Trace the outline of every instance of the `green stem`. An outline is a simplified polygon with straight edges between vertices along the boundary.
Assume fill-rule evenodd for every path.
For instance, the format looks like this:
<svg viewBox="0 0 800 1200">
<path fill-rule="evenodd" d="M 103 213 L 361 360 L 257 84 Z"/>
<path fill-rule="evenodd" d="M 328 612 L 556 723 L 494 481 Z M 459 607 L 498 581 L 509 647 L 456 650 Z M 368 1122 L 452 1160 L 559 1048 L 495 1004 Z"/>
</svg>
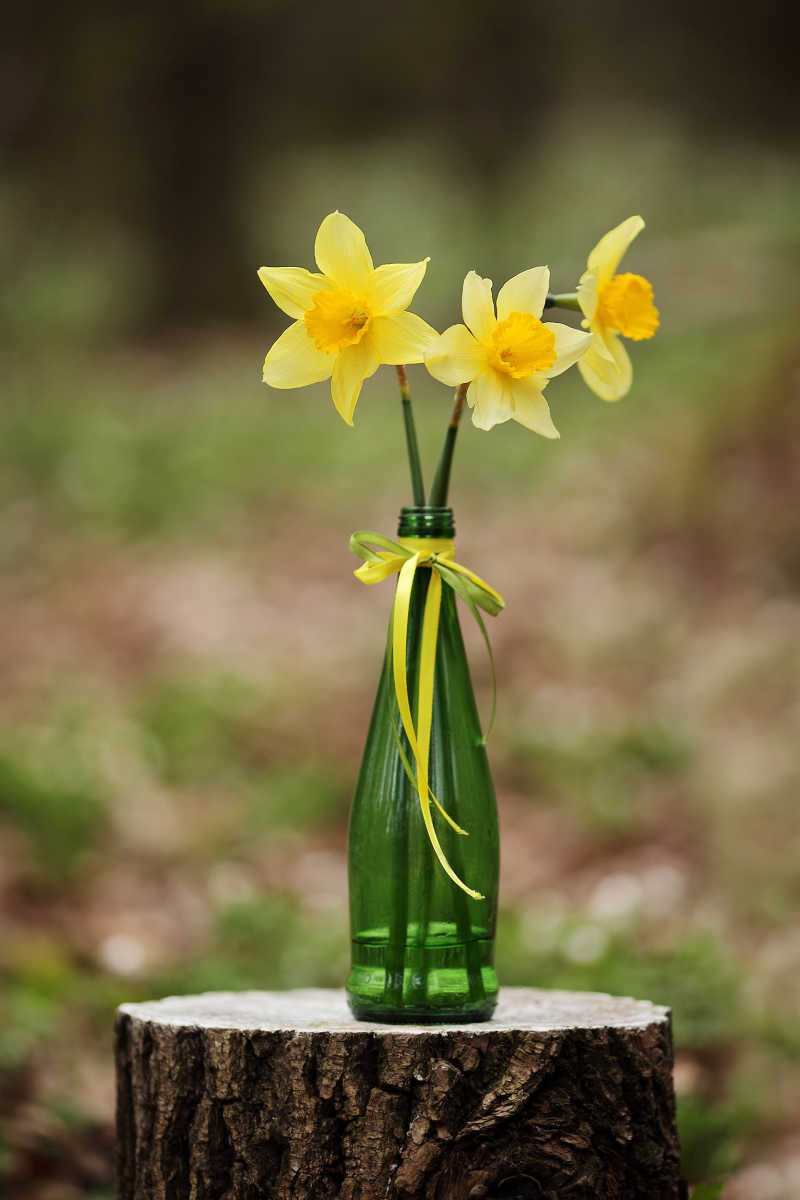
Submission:
<svg viewBox="0 0 800 1200">
<path fill-rule="evenodd" d="M 392 849 L 391 871 L 392 875 L 392 911 L 387 951 L 385 985 L 385 1000 L 393 1008 L 402 1009 L 407 949 L 408 923 L 408 878 L 409 874 L 408 853 L 408 813 L 409 809 L 408 784 L 399 761 L 395 765 L 394 786 L 400 799 L 400 804 Z"/>
<path fill-rule="evenodd" d="M 432 878 L 434 864 L 430 863 L 429 868 L 423 871 L 418 903 L 419 919 L 414 946 L 410 953 L 413 958 L 407 995 L 409 1004 L 424 1006 L 427 1000 L 429 964 L 428 932 L 430 917 Z"/>
<path fill-rule="evenodd" d="M 558 294 L 548 293 L 544 307 L 546 309 L 556 307 L 568 309 L 575 311 L 582 311 L 578 299 L 576 292 Z"/>
<path fill-rule="evenodd" d="M 405 990 L 405 979 L 408 956 L 408 915 L 410 870 L 409 853 L 409 814 L 416 801 L 413 789 L 400 761 L 395 761 L 392 792 L 397 799 L 390 867 L 391 874 L 392 904 L 384 990 L 385 1000 L 394 1010 L 402 1010 Z M 425 578 L 416 577 L 412 591 L 406 663 L 407 676 L 410 694 L 416 694 L 417 668 L 419 651 L 418 632 L 421 628 L 424 605 L 430 571 Z M 400 735 L 407 755 L 411 753 L 405 732 L 401 731 Z M 394 695 L 390 695 L 389 704 L 395 705 Z M 387 688 L 392 674 L 387 670 Z M 396 714 L 399 722 L 399 710 L 393 710 Z"/>
<path fill-rule="evenodd" d="M 396 371 L 401 394 L 409 464 L 411 477 L 413 498 L 415 506 L 425 506 L 425 492 L 419 451 L 408 383 L 405 367 L 397 364 Z"/>
<path fill-rule="evenodd" d="M 484 1003 L 486 998 L 481 969 L 479 944 L 473 935 L 471 915 L 475 902 L 458 888 L 453 897 L 455 922 L 459 949 L 463 954 L 470 1002 L 474 1004 Z M 451 731 L 444 723 L 444 713 L 448 698 L 452 700 L 452 696 L 446 697 L 433 712 L 432 743 L 437 749 L 435 757 L 437 771 L 435 782 L 437 794 L 447 798 L 452 811 L 459 811 L 459 797 L 454 776 L 454 764 L 452 755 L 444 750 L 452 736 Z M 462 878 L 466 876 L 461 836 L 450 836 L 448 855 L 455 871 Z M 452 593 L 444 604 L 454 608 L 455 601 Z M 449 680 L 445 686 L 449 691 Z M 450 706 L 451 715 L 454 709 Z M 432 862 L 431 868 L 436 869 Z"/>
<path fill-rule="evenodd" d="M 446 505 L 453 457 L 460 419 L 463 411 L 468 384 L 462 384 L 456 389 L 451 417 L 446 431 L 429 498 L 429 505 L 439 507 Z"/>
</svg>

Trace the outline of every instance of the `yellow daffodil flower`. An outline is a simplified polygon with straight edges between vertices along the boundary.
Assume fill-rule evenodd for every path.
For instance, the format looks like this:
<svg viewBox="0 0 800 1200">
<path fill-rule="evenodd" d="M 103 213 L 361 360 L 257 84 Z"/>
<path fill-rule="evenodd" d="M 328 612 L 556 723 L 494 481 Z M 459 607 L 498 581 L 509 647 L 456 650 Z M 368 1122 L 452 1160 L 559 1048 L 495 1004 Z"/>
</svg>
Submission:
<svg viewBox="0 0 800 1200">
<path fill-rule="evenodd" d="M 577 293 L 578 301 L 585 318 L 582 325 L 594 334 L 594 341 L 577 365 L 588 387 L 607 402 L 616 400 L 628 393 L 632 380 L 632 365 L 619 335 L 635 340 L 651 338 L 659 326 L 659 314 L 653 302 L 652 285 L 640 275 L 615 273 L 626 250 L 645 224 L 641 216 L 632 216 L 604 236 L 589 254 L 586 271 L 581 277 Z"/>
<path fill-rule="evenodd" d="M 297 267 L 261 267 L 257 274 L 274 301 L 294 321 L 267 352 L 263 370 L 263 382 L 280 389 L 300 387 L 331 378 L 333 404 L 347 424 L 353 425 L 353 413 L 364 381 L 383 363 L 396 365 L 422 362 L 426 349 L 437 336 L 436 331 L 407 309 L 425 274 L 428 259 L 413 264 L 389 264 L 375 268 L 362 231 L 345 215 L 335 211 L 323 220 L 316 235 L 315 256 L 320 274 Z"/>
<path fill-rule="evenodd" d="M 536 266 L 515 276 L 498 291 L 496 313 L 490 280 L 479 277 L 473 270 L 465 277 L 462 295 L 462 311 L 465 324 L 450 326 L 425 354 L 425 366 L 435 379 L 452 386 L 468 382 L 467 401 L 471 407 L 473 424 L 486 430 L 511 418 L 546 438 L 558 438 L 543 391 L 549 380 L 576 362 L 591 342 L 591 335 L 557 323 L 544 323 L 540 320 L 549 288 L 549 268 Z"/>
</svg>

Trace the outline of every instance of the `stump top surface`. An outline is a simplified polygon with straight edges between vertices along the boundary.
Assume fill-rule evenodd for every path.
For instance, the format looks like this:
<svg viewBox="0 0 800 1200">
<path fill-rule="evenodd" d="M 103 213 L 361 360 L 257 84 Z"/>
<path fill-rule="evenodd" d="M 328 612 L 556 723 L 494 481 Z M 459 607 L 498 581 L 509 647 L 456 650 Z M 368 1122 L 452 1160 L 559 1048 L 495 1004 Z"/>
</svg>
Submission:
<svg viewBox="0 0 800 1200">
<path fill-rule="evenodd" d="M 226 1031 L 273 1032 L 281 1031 L 378 1034 L 382 1035 L 441 1034 L 456 1031 L 478 1034 L 514 1031 L 548 1032 L 557 1030 L 614 1028 L 639 1029 L 669 1021 L 669 1009 L 646 1001 L 603 994 L 520 988 L 503 988 L 493 1018 L 485 1022 L 439 1025 L 389 1024 L 355 1020 L 348 1010 L 344 990 L 308 989 L 278 992 L 249 991 L 239 992 L 215 992 L 186 996 L 174 996 L 155 1001 L 123 1004 L 119 1011 L 137 1021 L 173 1027 Z"/>
</svg>

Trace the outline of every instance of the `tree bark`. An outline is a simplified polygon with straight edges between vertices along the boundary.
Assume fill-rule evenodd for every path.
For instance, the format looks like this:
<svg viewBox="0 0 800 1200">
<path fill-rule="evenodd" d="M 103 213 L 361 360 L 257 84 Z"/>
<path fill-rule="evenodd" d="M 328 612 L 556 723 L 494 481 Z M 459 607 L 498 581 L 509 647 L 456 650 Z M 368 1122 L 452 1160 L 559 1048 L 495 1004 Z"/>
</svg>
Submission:
<svg viewBox="0 0 800 1200">
<path fill-rule="evenodd" d="M 215 993 L 121 1006 L 115 1027 L 118 1094 L 118 1193 L 120 1200 L 556 1200 L 675 1200 L 687 1194 L 680 1176 L 672 1081 L 672 1046 L 669 1010 L 646 1002 L 597 994 L 504 989 L 494 1020 L 469 1026 L 383 1025 L 353 1021 L 340 991 Z"/>
</svg>

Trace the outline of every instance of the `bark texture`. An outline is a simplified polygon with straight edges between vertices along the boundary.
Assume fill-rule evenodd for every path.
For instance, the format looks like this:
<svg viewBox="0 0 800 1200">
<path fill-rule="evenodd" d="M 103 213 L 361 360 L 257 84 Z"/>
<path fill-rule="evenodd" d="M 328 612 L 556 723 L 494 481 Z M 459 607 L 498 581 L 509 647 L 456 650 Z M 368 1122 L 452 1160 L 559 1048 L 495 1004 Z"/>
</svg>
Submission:
<svg viewBox="0 0 800 1200">
<path fill-rule="evenodd" d="M 672 1044 L 669 1011 L 648 1003 L 596 994 L 504 989 L 494 1020 L 473 1025 L 428 1027 L 359 1023 L 349 1017 L 342 992 L 220 993 L 121 1006 L 116 1023 L 118 1098 L 118 1193 L 120 1200 L 568 1200 L 675 1200 L 687 1194 L 680 1177 L 672 1081 Z"/>
</svg>

